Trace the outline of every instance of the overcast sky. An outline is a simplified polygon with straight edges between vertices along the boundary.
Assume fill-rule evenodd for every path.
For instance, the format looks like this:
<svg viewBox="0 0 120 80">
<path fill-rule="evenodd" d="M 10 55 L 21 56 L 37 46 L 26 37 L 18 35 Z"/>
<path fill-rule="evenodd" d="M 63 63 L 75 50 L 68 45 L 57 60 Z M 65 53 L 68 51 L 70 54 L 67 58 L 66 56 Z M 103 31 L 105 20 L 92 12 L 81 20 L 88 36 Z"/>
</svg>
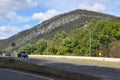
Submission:
<svg viewBox="0 0 120 80">
<path fill-rule="evenodd" d="M 48 19 L 56 15 L 73 10 L 78 9 L 84 9 L 88 10 L 101 12 L 103 13 L 107 13 L 112 15 L 119 16 L 120 18 L 120 0 L 0 0 L 0 39 L 4 39 L 9 37 L 23 30 L 28 29 L 42 22 L 43 21 Z"/>
</svg>

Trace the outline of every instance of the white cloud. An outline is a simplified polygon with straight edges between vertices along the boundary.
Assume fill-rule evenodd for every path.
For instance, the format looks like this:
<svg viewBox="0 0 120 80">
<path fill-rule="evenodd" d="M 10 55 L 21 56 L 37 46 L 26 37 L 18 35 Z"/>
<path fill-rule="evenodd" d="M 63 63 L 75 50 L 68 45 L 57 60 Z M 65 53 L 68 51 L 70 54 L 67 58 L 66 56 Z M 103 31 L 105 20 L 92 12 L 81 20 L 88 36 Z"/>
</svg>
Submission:
<svg viewBox="0 0 120 80">
<path fill-rule="evenodd" d="M 28 29 L 32 27 L 31 26 L 27 24 L 24 26 L 24 29 Z"/>
<path fill-rule="evenodd" d="M 63 1 L 59 0 L 46 0 L 46 2 L 45 2 L 42 0 L 41 0 L 38 2 L 42 4 L 40 4 L 41 7 L 45 6 L 46 8 L 50 10 L 51 9 L 55 9 L 60 11 L 61 12 L 66 12 L 70 11 L 77 8 L 76 7 L 77 2 L 76 4 L 77 0 L 61 0 Z M 84 0 L 79 0 L 82 1 Z"/>
<path fill-rule="evenodd" d="M 98 3 L 99 2 L 106 3 L 112 0 L 87 0 L 85 1 L 90 1 L 92 4 L 93 2 L 96 3 L 97 2 Z"/>
<path fill-rule="evenodd" d="M 0 0 L 0 20 L 7 18 L 11 21 L 20 22 L 28 21 L 31 19 L 29 18 L 24 16 L 20 16 L 20 14 L 17 14 L 16 11 L 21 9 L 30 8 L 36 6 L 37 6 L 38 3 L 37 0 Z"/>
<path fill-rule="evenodd" d="M 101 4 L 97 3 L 96 3 L 92 5 L 91 5 L 87 3 L 82 3 L 84 4 L 80 4 L 79 8 L 80 6 L 80 9 L 92 10 L 93 11 L 104 12 L 105 10 L 105 6 Z"/>
<path fill-rule="evenodd" d="M 23 8 L 36 6 L 38 4 L 36 0 L 0 0 L 0 9 L 19 9 Z"/>
<path fill-rule="evenodd" d="M 33 7 L 37 6 L 38 2 L 37 0 L 0 0 L 0 20 L 1 24 L 0 25 L 3 25 L 8 23 L 5 23 L 9 21 L 8 25 L 9 24 L 16 24 L 16 21 L 18 23 L 22 23 L 30 20 L 30 18 L 26 16 L 21 15 L 20 12 L 18 15 L 17 11 L 24 9 L 32 8 Z M 20 31 L 23 30 L 22 26 L 20 27 L 22 28 L 20 28 L 13 26 L 0 26 L 0 39 L 4 39 L 10 37 L 10 36 L 15 34 Z"/>
<path fill-rule="evenodd" d="M 33 7 L 37 5 L 38 4 L 36 0 L 0 0 L 0 16 L 4 16 L 5 15 L 9 13 L 7 12 L 12 12 L 16 10 L 21 9 Z"/>
<path fill-rule="evenodd" d="M 24 28 L 20 28 L 13 26 L 0 26 L 0 39 L 5 39 L 11 36 L 12 35 L 13 35 L 23 30 L 25 30 L 31 28 L 31 26 L 27 24 L 24 26 L 22 27 Z"/>
<path fill-rule="evenodd" d="M 109 3 L 111 0 L 62 0 L 62 1 L 61 0 L 46 0 L 46 2 L 43 1 L 43 0 L 40 0 L 39 3 L 42 3 L 40 4 L 41 7 L 45 6 L 45 7 L 47 7 L 48 9 L 56 9 L 56 10 L 59 10 L 60 12 L 66 12 L 67 11 L 68 12 L 68 11 L 74 10 L 74 9 L 79 8 L 78 6 L 79 6 L 79 4 L 84 4 L 84 3 L 88 3 L 89 6 L 92 7 L 94 6 L 94 4 L 98 3 L 97 4 L 100 4 L 104 6 L 105 4 Z M 96 5 L 95 6 L 96 6 Z"/>
<path fill-rule="evenodd" d="M 21 16 L 17 14 L 13 11 L 8 11 L 8 13 L 4 16 L 7 17 L 10 21 L 17 22 L 26 22 L 30 20 L 30 18 L 29 17 Z"/>
<path fill-rule="evenodd" d="M 0 39 L 4 39 L 10 37 L 10 36 L 15 34 L 20 31 L 21 31 L 21 29 L 17 27 L 9 26 L 0 26 Z"/>
<path fill-rule="evenodd" d="M 18 32 L 22 29 L 16 28 L 18 27 L 6 26 L 0 26 L 0 32 Z"/>
<path fill-rule="evenodd" d="M 3 32 L 0 32 L 0 39 L 5 39 L 9 36 Z"/>
<path fill-rule="evenodd" d="M 39 19 L 37 20 L 43 21 L 48 19 L 56 15 L 60 14 L 60 12 L 54 9 L 50 10 L 49 10 L 45 12 L 34 13 L 32 17 L 33 20 Z"/>
<path fill-rule="evenodd" d="M 11 32 L 8 33 L 4 32 L 0 32 L 0 39 L 5 39 L 9 37 L 14 34 L 16 33 L 9 33 Z"/>
</svg>

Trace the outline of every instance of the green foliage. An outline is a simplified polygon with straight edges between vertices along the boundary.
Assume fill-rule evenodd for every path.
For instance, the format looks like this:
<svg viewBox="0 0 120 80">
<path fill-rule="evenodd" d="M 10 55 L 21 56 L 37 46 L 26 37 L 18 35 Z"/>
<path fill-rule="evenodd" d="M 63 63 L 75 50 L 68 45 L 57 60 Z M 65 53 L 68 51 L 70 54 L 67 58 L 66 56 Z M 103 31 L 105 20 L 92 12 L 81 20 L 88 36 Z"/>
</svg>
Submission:
<svg viewBox="0 0 120 80">
<path fill-rule="evenodd" d="M 3 53 L 5 53 L 5 50 L 1 49 L 0 51 L 0 55 Z"/>
<path fill-rule="evenodd" d="M 56 45 L 59 45 L 57 54 L 64 55 L 80 55 L 84 56 L 89 55 L 89 48 L 90 44 L 89 40 L 90 34 L 91 32 L 91 50 L 92 48 L 91 52 L 91 56 L 98 56 L 99 51 L 103 52 L 103 56 L 105 56 L 109 57 L 110 56 L 109 52 L 110 54 L 110 49 L 109 44 L 113 42 L 115 40 L 119 41 L 120 39 L 120 24 L 119 22 L 115 22 L 107 20 L 92 20 L 88 25 L 88 27 L 84 28 L 79 28 L 75 29 L 68 35 L 69 37 L 64 38 L 61 43 Z"/>
<path fill-rule="evenodd" d="M 38 41 L 35 45 L 35 49 L 37 50 L 34 50 L 34 53 L 37 54 L 43 54 L 43 51 L 46 49 L 47 45 L 47 41 L 43 40 Z"/>
<path fill-rule="evenodd" d="M 28 52 L 30 54 L 37 54 L 60 55 L 68 55 L 87 56 L 98 56 L 99 51 L 103 53 L 101 54 L 104 56 L 110 57 L 111 47 L 116 46 L 114 45 L 109 46 L 115 41 L 116 43 L 120 41 L 120 19 L 116 18 L 118 19 L 109 20 L 117 17 L 109 15 L 95 12 L 83 10 L 76 10 L 68 13 L 63 14 L 58 16 L 56 16 L 48 20 L 43 22 L 43 23 L 36 26 L 32 28 L 21 32 L 5 40 L 0 40 L 0 49 L 8 48 L 9 50 L 9 47 L 12 41 L 18 41 L 21 39 L 25 39 L 25 37 L 33 32 L 37 32 L 39 28 L 40 29 L 45 29 L 53 22 L 57 20 L 59 20 L 66 17 L 67 16 L 78 15 L 80 14 L 85 16 L 79 16 L 81 17 L 77 19 L 68 23 L 59 25 L 59 26 L 49 31 L 42 34 L 40 34 L 33 39 L 30 40 L 31 41 L 26 41 L 24 45 L 22 43 L 22 46 L 18 46 L 18 50 L 16 51 L 20 51 L 24 50 Z M 90 43 L 91 45 L 91 55 L 90 52 Z M 119 50 L 115 48 L 119 48 L 117 45 L 114 49 Z M 0 50 L 0 53 L 4 52 L 2 51 L 4 50 Z M 84 26 L 87 24 L 87 27 Z M 115 52 L 114 50 L 111 51 Z M 99 20 L 102 19 L 104 20 Z M 89 22 L 88 24 L 86 23 Z M 91 37 L 91 41 L 90 39 Z M 26 39 L 28 40 L 30 39 Z M 108 20 L 105 20 L 106 19 Z M 54 28 L 54 25 L 53 26 Z"/>
<path fill-rule="evenodd" d="M 31 48 L 33 49 L 32 53 L 35 54 L 40 54 L 57 55 L 69 55 L 86 56 L 98 56 L 98 53 L 101 52 L 102 52 L 102 56 L 111 57 L 115 57 L 113 55 L 115 54 L 115 50 L 118 50 L 119 46 L 115 46 L 115 44 L 113 44 L 114 41 L 119 42 L 120 38 L 120 22 L 116 21 L 108 20 L 92 20 L 88 23 L 87 27 L 80 28 L 76 28 L 74 29 L 69 33 L 68 33 L 64 31 L 59 32 L 54 35 L 49 41 L 45 40 L 40 40 L 33 45 L 32 44 L 28 44 L 20 48 L 20 49 L 27 50 L 28 52 L 32 49 Z M 90 52 L 90 45 L 91 43 L 91 55 Z M 91 42 L 90 43 L 90 38 L 91 38 Z M 112 52 L 111 54 L 109 53 Z M 112 53 L 112 56 L 111 55 Z"/>
<path fill-rule="evenodd" d="M 32 44 L 36 42 L 40 39 L 48 39 L 46 40 L 52 39 L 52 38 L 54 35 L 55 34 L 58 32 L 64 31 L 68 33 L 70 33 L 73 29 L 82 27 L 83 26 L 87 23 L 85 22 L 88 22 L 93 19 L 108 19 L 117 18 L 117 17 L 110 15 L 96 12 L 84 10 L 77 9 L 79 10 L 76 10 L 66 13 L 56 16 L 50 19 L 45 21 L 40 24 L 37 25 L 30 29 L 25 30 L 15 35 L 10 37 L 10 38 L 2 40 L 0 40 L 0 49 L 4 49 L 12 47 L 10 45 L 13 41 L 16 42 L 17 45 L 16 46 L 17 48 L 27 44 L 28 42 L 32 43 Z M 37 37 L 35 33 L 34 35 L 35 31 L 36 33 L 40 31 L 38 29 L 42 30 L 46 30 L 46 27 L 47 29 L 49 25 L 55 21 L 61 20 L 62 19 L 68 17 L 68 16 L 73 17 L 73 15 L 80 15 L 80 17 L 79 18 L 75 20 L 65 24 L 61 23 L 62 24 L 57 27 L 53 29 L 54 25 L 52 27 L 50 31 L 46 31 L 45 33 L 37 35 Z M 29 37 L 25 37 L 31 34 L 34 34 L 33 35 Z M 117 37 L 118 38 L 119 38 L 119 34 L 115 36 Z M 32 37 L 35 36 L 36 36 L 36 37 Z"/>
<path fill-rule="evenodd" d="M 59 55 L 63 55 L 68 54 L 67 51 L 68 53 L 69 48 L 65 46 L 60 46 L 59 51 L 57 54 Z"/>
<path fill-rule="evenodd" d="M 24 51 L 25 51 L 29 54 L 31 54 L 33 51 L 33 45 L 29 43 L 27 44 L 26 44 L 20 47 L 17 51 L 17 52 Z"/>
</svg>

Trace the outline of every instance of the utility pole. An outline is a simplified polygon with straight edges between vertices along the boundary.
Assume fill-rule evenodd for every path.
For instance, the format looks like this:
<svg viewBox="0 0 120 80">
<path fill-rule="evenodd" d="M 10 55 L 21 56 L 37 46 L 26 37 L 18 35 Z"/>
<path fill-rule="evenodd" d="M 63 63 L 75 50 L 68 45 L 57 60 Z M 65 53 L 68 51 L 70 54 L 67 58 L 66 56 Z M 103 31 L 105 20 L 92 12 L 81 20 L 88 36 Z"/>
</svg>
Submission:
<svg viewBox="0 0 120 80">
<path fill-rule="evenodd" d="M 47 53 L 48 55 L 48 41 L 46 41 Z"/>
<path fill-rule="evenodd" d="M 90 36 L 90 44 L 89 48 L 90 52 L 89 50 L 89 56 L 91 56 L 91 31 L 89 31 L 89 36 L 90 34 L 89 38 Z"/>
<path fill-rule="evenodd" d="M 91 31 L 87 29 L 86 30 L 87 24 L 84 29 L 87 31 L 88 31 L 89 35 L 89 57 L 91 57 L 91 42 L 92 40 L 91 35 Z"/>
</svg>

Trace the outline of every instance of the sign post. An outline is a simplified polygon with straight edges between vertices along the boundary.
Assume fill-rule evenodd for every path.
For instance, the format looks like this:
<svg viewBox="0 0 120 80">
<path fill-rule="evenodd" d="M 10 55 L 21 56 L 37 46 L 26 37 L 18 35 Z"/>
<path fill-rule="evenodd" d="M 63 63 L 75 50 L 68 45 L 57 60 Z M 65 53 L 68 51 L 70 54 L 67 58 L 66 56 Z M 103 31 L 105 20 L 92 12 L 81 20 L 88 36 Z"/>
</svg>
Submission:
<svg viewBox="0 0 120 80">
<path fill-rule="evenodd" d="M 16 45 L 15 41 L 14 43 L 13 41 L 11 44 L 12 47 L 15 47 Z"/>
<path fill-rule="evenodd" d="M 16 44 L 15 42 L 12 42 L 11 45 L 13 52 L 14 52 Z M 13 56 L 13 55 L 11 52 L 11 60 Z"/>
</svg>

